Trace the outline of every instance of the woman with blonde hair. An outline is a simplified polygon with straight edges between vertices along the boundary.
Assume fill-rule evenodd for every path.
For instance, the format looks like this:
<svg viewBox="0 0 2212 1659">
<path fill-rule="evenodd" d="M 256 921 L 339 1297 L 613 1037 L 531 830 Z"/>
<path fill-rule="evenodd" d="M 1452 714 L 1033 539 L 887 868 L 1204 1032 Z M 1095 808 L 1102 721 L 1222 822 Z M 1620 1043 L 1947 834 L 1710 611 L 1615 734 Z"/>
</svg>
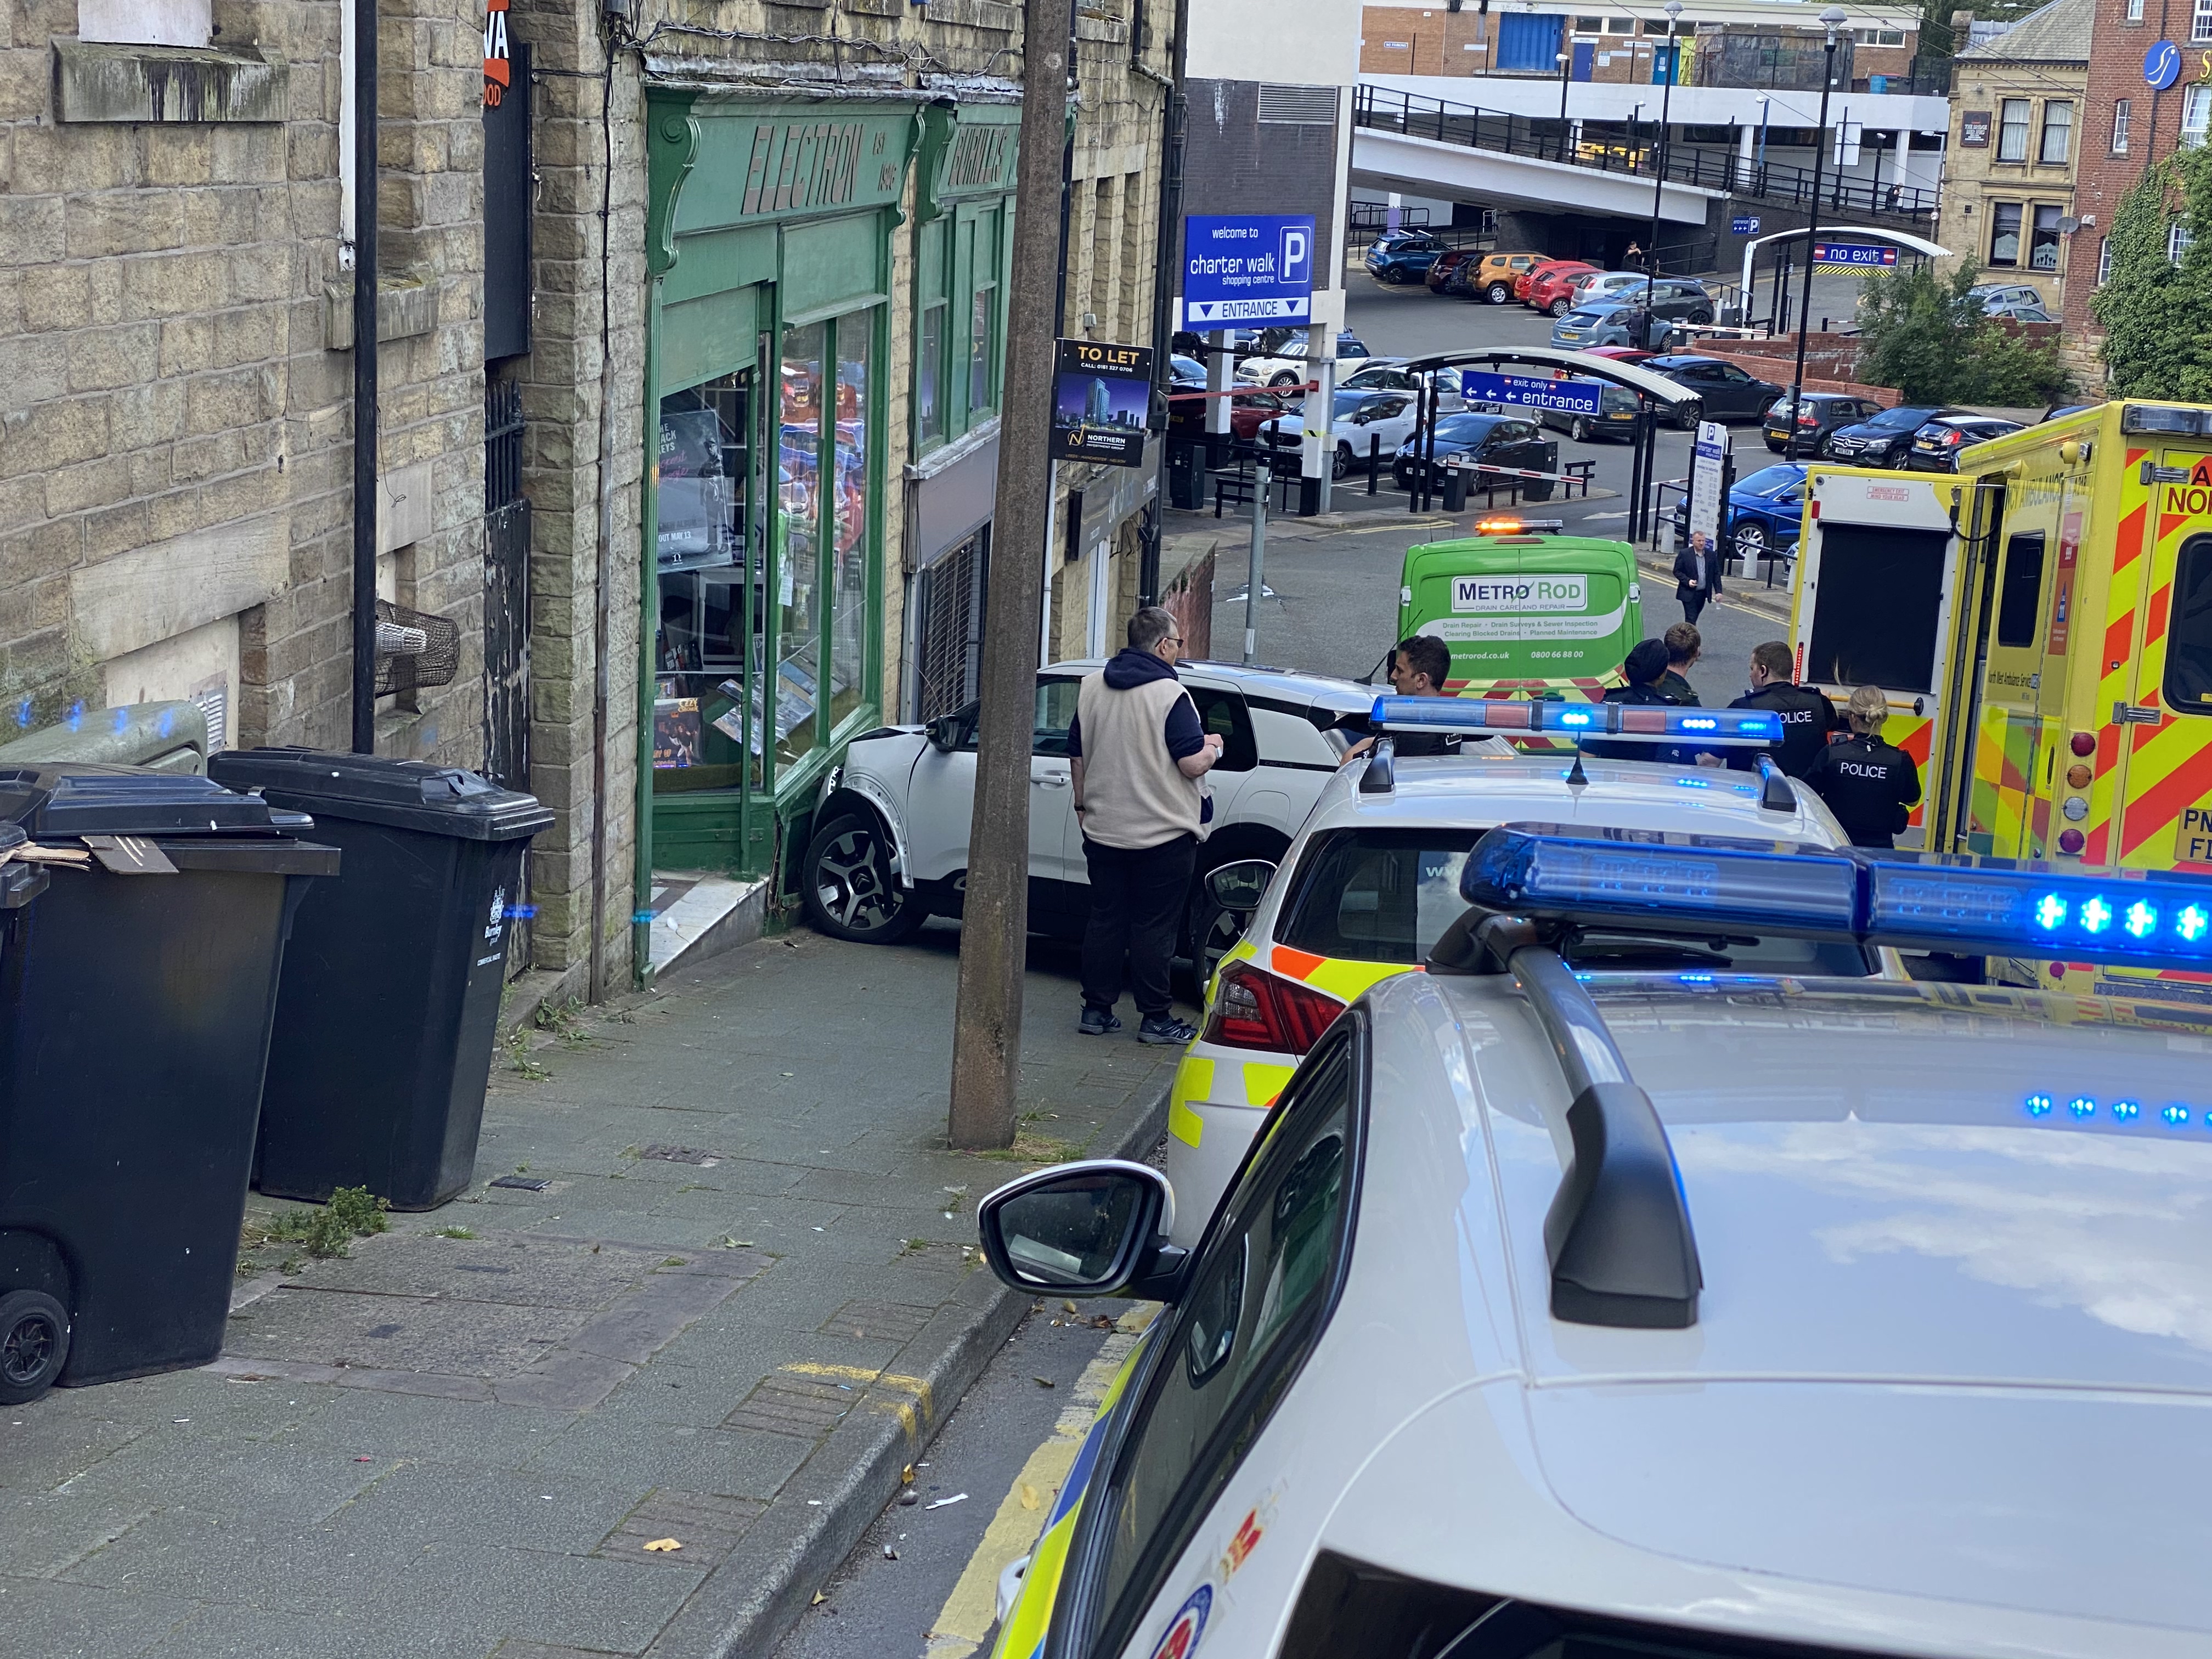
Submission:
<svg viewBox="0 0 2212 1659">
<path fill-rule="evenodd" d="M 1910 808 L 1921 799 L 1921 786 L 1915 762 L 1903 751 L 1884 741 L 1880 734 L 1889 713 L 1887 695 L 1878 687 L 1861 686 L 1851 694 L 1846 712 L 1851 734 L 1829 744 L 1814 755 L 1802 778 L 1826 803 L 1855 846 L 1893 848 L 1895 834 L 1907 827 Z"/>
</svg>

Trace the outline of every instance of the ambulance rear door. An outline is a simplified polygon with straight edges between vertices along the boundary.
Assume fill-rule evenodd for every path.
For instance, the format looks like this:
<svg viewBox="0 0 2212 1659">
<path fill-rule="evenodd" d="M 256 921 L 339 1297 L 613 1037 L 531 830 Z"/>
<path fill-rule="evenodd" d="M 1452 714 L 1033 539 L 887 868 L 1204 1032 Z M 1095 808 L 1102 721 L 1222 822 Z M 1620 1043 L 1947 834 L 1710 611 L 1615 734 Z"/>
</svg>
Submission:
<svg viewBox="0 0 2212 1659">
<path fill-rule="evenodd" d="M 1881 688 L 1890 702 L 1884 738 L 1911 757 L 1921 773 L 1924 802 L 1913 811 L 1900 845 L 1919 846 L 1926 817 L 1931 737 L 1941 712 L 1960 550 L 1952 515 L 1955 479 L 1884 471 L 1816 468 L 1812 471 L 1793 621 L 1794 678 L 1826 693 L 1840 709 L 1855 689 L 1869 684 Z"/>
</svg>

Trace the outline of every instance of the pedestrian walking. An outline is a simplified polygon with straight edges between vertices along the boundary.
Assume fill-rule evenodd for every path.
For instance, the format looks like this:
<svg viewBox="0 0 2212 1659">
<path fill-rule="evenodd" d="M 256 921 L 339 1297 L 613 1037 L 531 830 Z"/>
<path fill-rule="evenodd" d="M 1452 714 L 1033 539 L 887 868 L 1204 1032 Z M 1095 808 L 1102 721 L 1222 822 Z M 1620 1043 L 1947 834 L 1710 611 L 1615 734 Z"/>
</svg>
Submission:
<svg viewBox="0 0 2212 1659">
<path fill-rule="evenodd" d="M 1220 757 L 1223 738 L 1205 732 L 1194 703 L 1175 673 L 1183 642 L 1175 617 L 1162 607 L 1139 610 L 1127 626 L 1127 647 L 1080 684 L 1069 739 L 1074 799 L 1091 889 L 1091 908 L 1082 951 L 1082 1033 L 1104 1036 L 1122 1028 L 1114 1012 L 1127 976 L 1140 1018 L 1138 1036 L 1142 1043 L 1181 1045 L 1196 1032 L 1170 1011 L 1170 961 L 1191 889 L 1197 843 L 1205 836 L 1212 803 L 1202 779 Z"/>
<path fill-rule="evenodd" d="M 1907 827 L 1911 807 L 1920 800 L 1922 790 L 1917 766 L 1909 755 L 1884 741 L 1880 735 L 1888 714 L 1887 697 L 1880 688 L 1863 685 L 1852 692 L 1847 711 L 1852 735 L 1817 750 L 1803 775 L 1803 781 L 1825 800 L 1855 846 L 1893 848 L 1896 833 Z"/>
<path fill-rule="evenodd" d="M 1702 635 L 1692 622 L 1685 622 L 1668 626 L 1662 637 L 1669 654 L 1668 668 L 1657 684 L 1657 689 L 1678 703 L 1686 706 L 1702 706 L 1698 694 L 1686 678 L 1687 671 L 1701 659 Z"/>
<path fill-rule="evenodd" d="M 1677 598 L 1683 608 L 1686 623 L 1695 626 L 1709 602 L 1723 592 L 1721 552 L 1714 539 L 1698 532 L 1686 534 L 1674 562 L 1673 573 L 1677 581 Z"/>
<path fill-rule="evenodd" d="M 1749 665 L 1750 691 L 1731 702 L 1729 708 L 1770 709 L 1780 714 L 1784 733 L 1772 751 L 1781 769 L 1791 778 L 1803 778 L 1809 765 L 1842 725 L 1832 705 L 1822 693 L 1791 683 L 1791 654 L 1787 643 L 1773 640 L 1753 647 Z M 1755 769 L 1757 750 L 1738 749 L 1731 750 L 1729 764 L 1735 769 Z"/>
</svg>

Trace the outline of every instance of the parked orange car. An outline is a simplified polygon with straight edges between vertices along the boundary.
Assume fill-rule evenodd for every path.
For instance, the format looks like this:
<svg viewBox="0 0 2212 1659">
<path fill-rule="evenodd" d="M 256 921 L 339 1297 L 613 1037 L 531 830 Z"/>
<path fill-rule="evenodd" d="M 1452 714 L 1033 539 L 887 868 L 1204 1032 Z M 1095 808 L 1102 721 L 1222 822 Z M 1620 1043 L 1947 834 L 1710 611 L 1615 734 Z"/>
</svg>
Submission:
<svg viewBox="0 0 2212 1659">
<path fill-rule="evenodd" d="M 1532 252 L 1491 252 L 1470 270 L 1470 262 L 1463 262 L 1445 283 L 1444 293 L 1463 295 L 1499 306 L 1513 299 L 1516 279 L 1545 261 L 1547 256 Z"/>
<path fill-rule="evenodd" d="M 1534 267 L 1516 283 L 1516 298 L 1524 304 L 1540 312 L 1549 309 L 1546 300 L 1539 297 L 1540 287 L 1548 297 L 1553 289 L 1559 286 L 1555 279 L 1565 278 L 1570 284 L 1574 276 L 1595 269 L 1590 262 L 1572 258 L 1545 260 Z"/>
</svg>

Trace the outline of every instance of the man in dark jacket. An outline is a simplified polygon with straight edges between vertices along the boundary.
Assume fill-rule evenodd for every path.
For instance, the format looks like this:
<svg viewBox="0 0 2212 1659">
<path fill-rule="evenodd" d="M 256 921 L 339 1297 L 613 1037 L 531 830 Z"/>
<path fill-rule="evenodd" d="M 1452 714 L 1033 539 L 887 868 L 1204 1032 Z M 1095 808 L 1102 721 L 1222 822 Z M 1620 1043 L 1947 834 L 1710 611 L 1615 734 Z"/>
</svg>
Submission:
<svg viewBox="0 0 2212 1659">
<path fill-rule="evenodd" d="M 1893 848 L 1895 834 L 1908 825 L 1910 808 L 1921 799 L 1921 785 L 1915 763 L 1901 750 L 1882 740 L 1880 734 L 1888 715 L 1887 697 L 1878 687 L 1862 686 L 1853 692 L 1848 707 L 1853 734 L 1816 752 L 1802 779 L 1826 803 L 1855 846 Z"/>
<path fill-rule="evenodd" d="M 1626 684 L 1607 690 L 1602 701 L 1611 704 L 1680 706 L 1660 685 L 1668 670 L 1671 657 L 1667 645 L 1660 640 L 1645 639 L 1630 650 L 1621 669 Z M 1646 761 L 1664 764 L 1687 764 L 1687 755 L 1673 744 L 1607 740 L 1585 742 L 1584 751 L 1599 757 Z"/>
<path fill-rule="evenodd" d="M 1769 709 L 1779 714 L 1784 726 L 1783 738 L 1771 750 L 1783 771 L 1791 778 L 1802 778 L 1815 757 L 1843 724 L 1826 696 L 1790 682 L 1791 658 L 1788 644 L 1774 640 L 1754 647 L 1749 665 L 1750 692 L 1730 702 L 1729 708 Z M 1734 769 L 1756 770 L 1756 748 L 1732 749 L 1728 763 Z"/>
<path fill-rule="evenodd" d="M 1677 599 L 1683 607 L 1685 622 L 1694 627 L 1709 602 L 1722 593 L 1722 557 L 1715 541 L 1698 532 L 1687 534 L 1674 561 L 1673 573 L 1677 581 Z"/>
</svg>

